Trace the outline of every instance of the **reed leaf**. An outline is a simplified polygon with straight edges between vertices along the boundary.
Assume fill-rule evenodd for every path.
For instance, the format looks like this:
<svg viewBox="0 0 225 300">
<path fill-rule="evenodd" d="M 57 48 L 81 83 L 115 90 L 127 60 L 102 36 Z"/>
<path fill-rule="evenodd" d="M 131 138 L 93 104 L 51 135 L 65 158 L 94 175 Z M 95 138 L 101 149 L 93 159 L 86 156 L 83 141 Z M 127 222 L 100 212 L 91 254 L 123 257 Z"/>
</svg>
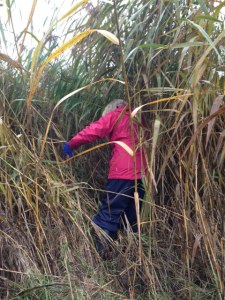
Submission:
<svg viewBox="0 0 225 300">
<path fill-rule="evenodd" d="M 214 163 L 215 163 L 217 159 L 218 155 L 219 152 L 222 146 L 223 139 L 225 138 L 225 130 L 223 130 L 220 135 L 217 143 L 214 156 L 214 161 L 213 159 Z M 224 159 L 224 155 L 225 154 L 221 155 L 221 161 L 225 160 Z M 223 151 L 224 153 L 224 150 Z"/>
<path fill-rule="evenodd" d="M 225 111 L 225 105 L 222 106 L 222 107 L 215 112 L 209 116 L 205 118 L 198 128 L 196 130 L 192 136 L 181 157 L 183 157 L 186 153 L 199 134 L 204 127 L 212 120 L 216 117 L 224 113 Z"/>
<path fill-rule="evenodd" d="M 1 60 L 7 63 L 13 67 L 17 69 L 22 70 L 28 73 L 28 71 L 22 67 L 19 63 L 12 59 L 7 55 L 3 53 L 0 53 L 0 60 Z"/>
<path fill-rule="evenodd" d="M 59 19 L 58 21 L 51 26 L 49 31 L 51 31 L 58 23 L 67 18 L 80 8 L 82 6 L 90 1 L 91 0 L 82 0 L 80 1 L 75 5 L 65 14 L 60 18 Z"/>
<path fill-rule="evenodd" d="M 102 30 L 92 29 L 94 30 L 88 30 L 79 34 L 68 41 L 61 46 L 52 53 L 41 65 L 39 69 L 35 78 L 34 82 L 31 82 L 30 91 L 30 93 L 27 100 L 27 104 L 28 108 L 30 107 L 32 99 L 37 87 L 39 80 L 44 69 L 47 64 L 59 56 L 64 52 L 73 46 L 81 41 L 89 35 L 94 32 L 98 32 L 105 36 L 107 38 L 112 42 L 116 44 L 118 44 L 118 40 L 114 35 L 109 32 Z"/>
<path fill-rule="evenodd" d="M 184 98 L 194 95 L 191 93 L 189 94 L 180 95 L 172 97 L 164 98 L 157 100 L 151 101 L 153 102 L 149 102 L 138 107 L 133 110 L 131 116 L 134 117 L 140 109 L 146 106 L 167 101 L 182 100 L 182 98 Z"/>
<path fill-rule="evenodd" d="M 78 89 L 65 96 L 61 99 L 58 102 L 54 108 L 50 117 L 45 134 L 43 140 L 41 147 L 40 156 L 42 158 L 47 137 L 51 124 L 54 112 L 58 107 L 59 105 L 72 96 L 78 93 L 83 90 L 88 88 L 97 83 L 99 83 L 106 80 L 118 82 L 124 84 L 124 82 L 116 80 L 112 78 L 107 78 L 107 79 L 92 83 L 88 85 Z"/>
<path fill-rule="evenodd" d="M 212 107 L 210 111 L 210 115 L 211 115 L 217 111 L 222 104 L 223 102 L 224 97 L 225 96 L 221 95 L 217 97 L 216 98 L 213 102 L 213 103 Z M 213 119 L 209 121 L 208 126 L 206 139 L 206 143 L 205 147 L 207 147 L 211 133 L 216 120 L 217 119 Z"/>
<path fill-rule="evenodd" d="M 208 10 L 206 4 L 204 0 L 197 0 L 197 1 L 200 5 L 203 12 L 207 15 L 209 15 Z"/>
<path fill-rule="evenodd" d="M 24 30 L 23 38 L 20 46 L 20 50 L 18 54 L 18 57 L 20 57 L 24 44 L 25 39 L 26 37 L 27 31 L 29 26 L 32 21 L 32 20 L 34 13 L 37 2 L 37 0 L 33 0 L 33 1 L 30 13 L 28 19 L 27 24 Z"/>
<path fill-rule="evenodd" d="M 203 63 L 206 58 L 215 46 L 224 38 L 225 34 L 225 30 L 223 30 L 214 41 L 212 46 L 211 44 L 205 51 L 200 59 L 197 63 L 195 67 L 195 70 L 199 69 Z"/>
<path fill-rule="evenodd" d="M 103 147 L 111 144 L 117 144 L 121 146 L 130 156 L 134 156 L 134 153 L 132 149 L 123 142 L 119 141 L 115 141 L 111 142 L 106 142 L 90 148 L 75 155 L 71 158 L 64 160 L 66 161 L 60 162 L 64 164 L 65 163 L 73 159 L 74 158 L 76 158 L 88 153 L 92 151 Z"/>
<path fill-rule="evenodd" d="M 29 22 L 36 29 L 35 13 L 31 19 L 32 11 L 25 16 L 25 29 L 19 33 L 15 27 L 16 1 L 7 1 L 10 22 L 2 25 L 8 48 L 13 46 L 16 54 L 22 40 L 26 46 L 29 34 L 37 45 L 36 49 L 24 48 L 20 56 L 20 62 L 24 69 L 31 70 L 30 78 L 19 69 L 2 59 L 0 88 L 1 94 L 0 112 L 3 123 L 0 127 L 0 242 L 1 246 L 0 265 L 0 299 L 24 297 L 31 299 L 131 299 L 224 299 L 224 198 L 225 190 L 223 169 L 225 156 L 224 135 L 224 104 L 222 99 L 224 92 L 224 28 L 223 15 L 224 1 L 183 1 L 179 0 L 163 1 L 147 0 L 125 1 L 99 1 L 78 1 L 73 2 L 64 15 L 58 17 L 58 8 L 49 12 L 42 27 L 46 33 L 40 40 L 26 26 Z M 109 155 L 108 142 L 97 145 L 85 146 L 68 161 L 61 158 L 61 146 L 63 142 L 99 117 L 104 107 L 114 99 L 126 98 L 128 94 L 132 102 L 132 117 L 136 117 L 144 127 L 144 134 L 138 144 L 144 144 L 147 167 L 143 180 L 146 192 L 143 200 L 135 193 L 130 199 L 135 202 L 138 215 L 138 234 L 132 233 L 131 229 L 119 232 L 117 242 L 109 240 L 111 261 L 102 261 L 96 251 L 92 231 L 92 217 L 98 210 L 98 203 L 107 178 Z M 117 145 L 133 158 L 134 150 L 116 140 Z M 28 92 L 35 93 L 35 99 L 30 98 L 30 115 L 26 113 L 27 96 Z M 121 38 L 123 51 L 119 51 L 117 39 L 109 33 L 115 33 L 117 29 Z M 72 38 L 88 32 L 87 36 L 67 44 Z M 11 32 L 15 42 L 11 46 L 7 32 Z M 62 41 L 57 47 L 57 30 Z M 126 94 L 122 78 L 126 78 Z M 143 218 L 139 220 L 139 211 Z"/>
<path fill-rule="evenodd" d="M 187 20 L 187 22 L 188 22 L 194 27 L 199 30 L 205 39 L 207 40 L 211 47 L 216 53 L 218 57 L 219 62 L 221 63 L 223 60 L 221 56 L 216 48 L 215 40 L 214 42 L 213 42 L 207 33 L 201 26 L 190 20 Z"/>
</svg>

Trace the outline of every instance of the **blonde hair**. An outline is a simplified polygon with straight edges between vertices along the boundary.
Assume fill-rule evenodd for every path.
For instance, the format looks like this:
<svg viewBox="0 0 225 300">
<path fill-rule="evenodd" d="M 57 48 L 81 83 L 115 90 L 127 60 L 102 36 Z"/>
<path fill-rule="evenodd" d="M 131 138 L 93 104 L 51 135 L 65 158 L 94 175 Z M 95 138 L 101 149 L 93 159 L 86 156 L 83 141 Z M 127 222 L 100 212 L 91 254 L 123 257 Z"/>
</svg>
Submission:
<svg viewBox="0 0 225 300">
<path fill-rule="evenodd" d="M 105 108 L 102 114 L 102 116 L 103 116 L 108 113 L 120 107 L 121 106 L 126 104 L 126 101 L 121 99 L 118 99 L 111 101 Z"/>
</svg>

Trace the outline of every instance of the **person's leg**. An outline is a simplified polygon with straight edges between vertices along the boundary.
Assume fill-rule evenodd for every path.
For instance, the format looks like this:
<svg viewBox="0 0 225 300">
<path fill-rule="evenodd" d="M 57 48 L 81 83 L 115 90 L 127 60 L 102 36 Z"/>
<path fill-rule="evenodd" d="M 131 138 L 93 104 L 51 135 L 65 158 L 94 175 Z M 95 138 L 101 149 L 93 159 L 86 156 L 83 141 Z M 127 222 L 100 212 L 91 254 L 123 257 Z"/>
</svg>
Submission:
<svg viewBox="0 0 225 300">
<path fill-rule="evenodd" d="M 93 217 L 94 227 L 96 225 L 102 229 L 105 233 L 113 239 L 117 234 L 118 229 L 121 224 L 121 218 L 122 214 L 126 213 L 127 218 L 130 223 L 134 232 L 137 230 L 136 225 L 137 222 L 135 205 L 134 202 L 134 180 L 108 180 L 106 187 L 106 191 L 102 198 L 102 203 L 98 213 Z M 108 249 L 107 245 L 107 241 L 103 233 L 102 237 L 101 234 L 97 239 L 98 243 L 97 243 L 96 247 L 101 257 L 104 259 Z M 138 180 L 138 189 L 139 197 L 143 198 L 144 194 L 144 190 L 142 184 L 140 180 Z"/>
<path fill-rule="evenodd" d="M 105 231 L 113 234 L 117 233 L 120 221 L 121 214 L 123 213 L 133 199 L 134 189 L 134 180 L 108 180 L 106 187 L 106 191 L 103 196 L 101 206 L 98 213 L 94 217 L 92 221 Z"/>
<path fill-rule="evenodd" d="M 129 180 L 108 180 L 106 187 L 106 192 L 103 194 L 101 206 L 98 213 L 94 216 L 93 221 L 94 235 L 95 245 L 97 250 L 99 254 L 103 259 L 107 259 L 111 257 L 110 250 L 111 248 L 106 238 L 105 234 L 113 239 L 116 239 L 118 229 L 121 215 L 129 204 L 130 197 L 129 199 L 131 185 L 133 189 L 134 182 Z M 101 233 L 99 229 L 101 229 L 105 232 Z"/>
<path fill-rule="evenodd" d="M 128 204 L 124 211 L 124 215 L 122 217 L 123 220 L 122 220 L 124 224 L 126 223 L 126 219 L 127 218 L 128 221 L 133 231 L 133 232 L 137 232 L 137 219 L 135 203 L 134 198 L 130 198 L 129 205 Z M 139 199 L 143 199 L 144 197 L 145 191 L 142 182 L 142 180 L 138 180 L 137 183 L 137 189 L 139 197 Z M 142 201 L 139 201 L 139 207 L 141 211 Z M 132 192 L 134 196 L 134 187 L 131 192 Z M 125 219 L 125 215 L 126 217 Z"/>
</svg>

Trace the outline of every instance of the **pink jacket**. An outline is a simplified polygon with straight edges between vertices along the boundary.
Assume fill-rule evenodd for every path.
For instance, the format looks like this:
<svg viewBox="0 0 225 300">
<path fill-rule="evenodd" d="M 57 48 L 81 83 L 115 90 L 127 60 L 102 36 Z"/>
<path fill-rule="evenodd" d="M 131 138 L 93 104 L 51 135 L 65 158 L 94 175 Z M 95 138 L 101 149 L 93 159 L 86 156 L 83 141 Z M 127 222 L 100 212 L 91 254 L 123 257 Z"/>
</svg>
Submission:
<svg viewBox="0 0 225 300">
<path fill-rule="evenodd" d="M 121 141 L 128 145 L 132 150 L 132 143 L 129 114 L 129 111 L 122 112 L 125 106 L 123 105 L 115 110 L 106 114 L 97 121 L 91 124 L 81 131 L 69 141 L 69 146 L 73 149 L 77 148 L 84 144 L 89 143 L 101 138 L 108 137 L 110 141 Z M 116 144 L 112 144 L 112 149 L 111 158 L 109 166 L 109 170 L 108 179 L 126 179 L 131 180 L 135 179 L 135 172 L 136 172 L 137 179 L 143 178 L 144 170 L 146 167 L 143 150 L 137 149 L 135 153 L 136 157 L 136 169 L 135 171 L 133 157 L 124 150 L 120 145 Z M 135 140 L 135 148 L 137 148 L 138 143 L 137 126 L 138 125 L 134 124 Z"/>
</svg>

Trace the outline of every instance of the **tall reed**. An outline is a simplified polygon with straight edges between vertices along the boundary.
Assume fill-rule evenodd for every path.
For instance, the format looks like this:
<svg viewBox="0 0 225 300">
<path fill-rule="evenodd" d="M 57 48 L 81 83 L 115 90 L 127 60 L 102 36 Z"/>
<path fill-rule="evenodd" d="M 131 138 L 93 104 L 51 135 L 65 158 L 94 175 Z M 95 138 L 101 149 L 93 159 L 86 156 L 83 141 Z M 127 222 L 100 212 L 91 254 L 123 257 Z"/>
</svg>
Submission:
<svg viewBox="0 0 225 300">
<path fill-rule="evenodd" d="M 225 149 L 224 144 L 224 27 L 223 2 L 199 1 L 195 4 L 189 1 L 138 1 L 115 1 L 117 17 L 113 6 L 106 1 L 94 7 L 89 3 L 82 18 L 75 22 L 71 17 L 78 7 L 83 7 L 86 1 L 81 1 L 59 20 L 68 30 L 68 41 L 46 51 L 46 36 L 41 40 L 33 52 L 21 52 L 19 64 L 17 59 L 1 55 L 1 83 L 0 166 L 0 209 L 0 237 L 1 241 L 0 272 L 1 297 L 25 299 L 224 299 L 224 195 L 225 191 L 224 172 Z M 95 146 L 94 151 L 86 152 L 88 146 L 81 148 L 83 155 L 66 162 L 61 156 L 61 146 L 63 142 L 100 115 L 102 108 L 113 99 L 129 95 L 134 118 L 145 121 L 145 134 L 140 141 L 145 149 L 148 160 L 148 172 L 145 178 L 146 194 L 140 220 L 141 228 L 139 239 L 129 231 L 127 235 L 119 234 L 119 243 L 113 243 L 113 260 L 106 262 L 101 260 L 95 250 L 90 230 L 90 220 L 98 208 L 97 200 L 104 185 L 107 172 L 108 148 Z M 69 57 L 60 58 L 60 52 L 72 47 Z M 122 52 L 117 45 L 118 31 L 120 36 Z M 107 30 L 103 32 L 90 32 L 92 29 Z M 74 32 L 74 38 L 69 37 L 71 27 Z M 102 37 L 101 33 L 105 34 L 111 41 Z M 126 81 L 127 93 L 123 92 Z M 53 25 L 48 34 L 52 34 Z"/>
</svg>

